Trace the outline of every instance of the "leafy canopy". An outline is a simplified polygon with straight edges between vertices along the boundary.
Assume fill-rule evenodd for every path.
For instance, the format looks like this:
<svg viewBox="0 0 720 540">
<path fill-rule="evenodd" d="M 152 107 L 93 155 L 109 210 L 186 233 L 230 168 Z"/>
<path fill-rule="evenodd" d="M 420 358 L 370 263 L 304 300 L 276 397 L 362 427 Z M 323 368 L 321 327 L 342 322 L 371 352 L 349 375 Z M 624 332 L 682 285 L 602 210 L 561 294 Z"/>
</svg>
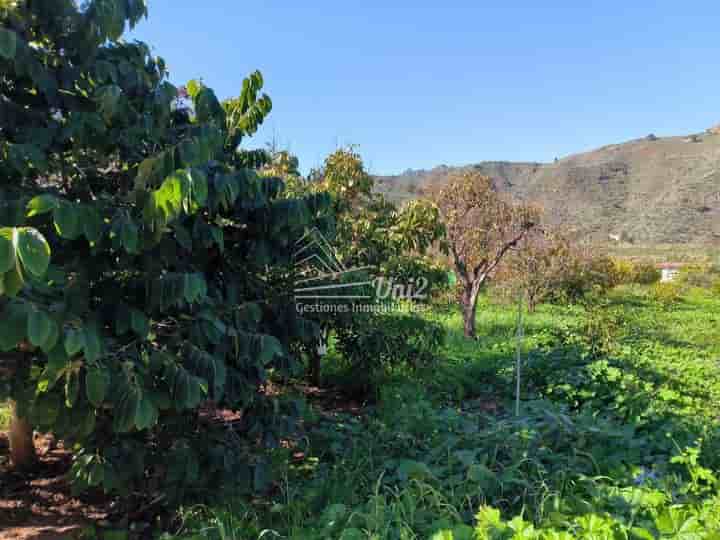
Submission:
<svg viewBox="0 0 720 540">
<path fill-rule="evenodd" d="M 243 490 L 263 489 L 266 484 L 263 462 L 252 456 L 255 440 L 277 445 L 278 431 L 290 428 L 292 409 L 260 392 L 272 374 L 289 376 L 298 369 L 292 345 L 313 339 L 318 327 L 295 313 L 287 280 L 291 246 L 330 209 L 330 197 L 320 192 L 285 198 L 281 179 L 258 176 L 264 153 L 240 150 L 239 143 L 256 131 L 272 107 L 258 71 L 247 78 L 238 97 L 223 103 L 199 80 L 179 89 L 168 82 L 165 64 L 145 43 L 121 41 L 122 32 L 148 14 L 143 0 L 92 0 L 80 7 L 72 0 L 47 2 L 4 2 L 0 7 L 0 251 L 0 372 L 10 374 L 1 387 L 37 428 L 53 432 L 77 446 L 73 477 L 78 487 L 97 486 L 122 495 L 162 486 L 168 502 L 180 500 L 187 488 L 209 486 L 230 470 Z M 207 425 L 202 406 L 242 410 L 247 438 L 230 450 L 224 434 Z"/>
</svg>

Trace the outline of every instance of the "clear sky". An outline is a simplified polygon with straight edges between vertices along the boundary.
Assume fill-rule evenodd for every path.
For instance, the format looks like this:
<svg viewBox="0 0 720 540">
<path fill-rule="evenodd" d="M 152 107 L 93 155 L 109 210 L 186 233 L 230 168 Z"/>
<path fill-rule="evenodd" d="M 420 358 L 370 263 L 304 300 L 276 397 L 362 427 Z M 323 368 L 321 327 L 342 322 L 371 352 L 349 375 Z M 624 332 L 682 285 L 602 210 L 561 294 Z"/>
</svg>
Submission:
<svg viewBox="0 0 720 540">
<path fill-rule="evenodd" d="M 486 160 L 549 161 L 553 158 L 654 133 L 660 135 L 696 133 L 720 121 L 720 4 L 716 1 L 613 0 L 533 1 L 450 0 L 442 2 L 391 0 L 334 1 L 148 0 L 150 15 L 131 35 L 148 42 L 167 62 L 175 85 L 199 76 L 223 98 L 238 95 L 244 75 L 260 68 L 275 107 L 262 129 L 246 146 L 258 148 L 273 138 L 299 156 L 303 170 L 316 166 L 338 145 L 356 143 L 372 173 L 391 174 L 410 168 L 427 168 L 440 164 L 456 165 Z"/>
</svg>

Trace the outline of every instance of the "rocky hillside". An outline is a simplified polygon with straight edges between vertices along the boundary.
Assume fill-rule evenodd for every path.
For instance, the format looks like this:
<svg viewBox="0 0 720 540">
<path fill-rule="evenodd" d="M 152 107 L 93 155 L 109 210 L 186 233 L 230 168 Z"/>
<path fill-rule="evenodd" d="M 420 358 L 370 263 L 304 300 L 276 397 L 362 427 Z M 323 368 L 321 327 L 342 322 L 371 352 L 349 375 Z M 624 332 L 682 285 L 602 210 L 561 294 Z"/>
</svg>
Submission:
<svg viewBox="0 0 720 540">
<path fill-rule="evenodd" d="M 445 183 L 449 175 L 458 170 L 476 169 L 496 180 L 497 187 L 523 199 L 535 201 L 543 205 L 552 220 L 576 231 L 582 236 L 595 241 L 604 241 L 620 237 L 626 241 L 649 243 L 697 243 L 720 244 L 720 133 L 710 130 L 705 133 L 691 136 L 659 138 L 652 136 L 619 144 L 609 145 L 593 151 L 569 156 L 552 163 L 486 162 L 460 167 L 441 166 L 431 170 L 409 171 L 397 176 L 378 177 L 378 189 L 395 201 L 416 197 L 426 186 Z"/>
</svg>

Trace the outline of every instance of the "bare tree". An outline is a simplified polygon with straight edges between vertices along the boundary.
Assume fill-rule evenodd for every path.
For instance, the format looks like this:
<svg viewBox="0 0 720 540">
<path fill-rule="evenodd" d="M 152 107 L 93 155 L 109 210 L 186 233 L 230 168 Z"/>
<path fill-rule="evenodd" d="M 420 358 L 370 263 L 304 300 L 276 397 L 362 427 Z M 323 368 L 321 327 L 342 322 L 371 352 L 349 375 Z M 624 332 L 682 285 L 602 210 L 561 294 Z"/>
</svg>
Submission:
<svg viewBox="0 0 720 540">
<path fill-rule="evenodd" d="M 528 232 L 536 226 L 539 212 L 534 206 L 514 202 L 496 191 L 491 179 L 474 171 L 455 174 L 444 187 L 430 194 L 437 205 L 446 229 L 446 236 L 450 257 L 461 288 L 460 300 L 464 325 L 464 335 L 471 338 L 476 336 L 476 314 L 478 297 L 483 287 L 508 251 L 519 243 Z"/>
</svg>

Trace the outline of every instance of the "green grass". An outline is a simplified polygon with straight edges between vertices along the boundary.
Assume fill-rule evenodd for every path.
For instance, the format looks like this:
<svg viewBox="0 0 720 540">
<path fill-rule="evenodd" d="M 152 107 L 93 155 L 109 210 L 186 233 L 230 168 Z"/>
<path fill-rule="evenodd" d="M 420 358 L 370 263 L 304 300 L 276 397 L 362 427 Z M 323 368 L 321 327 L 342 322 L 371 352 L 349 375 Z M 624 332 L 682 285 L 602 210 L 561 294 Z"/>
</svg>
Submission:
<svg viewBox="0 0 720 540">
<path fill-rule="evenodd" d="M 287 449 L 276 456 L 278 482 L 274 491 L 255 499 L 225 496 L 216 504 L 183 511 L 184 528 L 177 534 L 202 538 L 393 539 L 418 538 L 493 539 L 718 538 L 720 533 L 720 420 L 720 298 L 692 289 L 677 305 L 666 307 L 656 304 L 642 287 L 623 287 L 612 292 L 601 305 L 587 312 L 578 307 L 544 306 L 526 318 L 521 416 L 513 416 L 516 308 L 483 302 L 478 313 L 478 341 L 463 339 L 459 314 L 439 309 L 427 314 L 445 325 L 449 336 L 435 367 L 412 373 L 397 369 L 381 388 L 379 404 L 361 417 L 310 410 L 306 418 L 307 436 L 295 450 L 303 450 L 307 459 L 287 467 Z"/>
</svg>

